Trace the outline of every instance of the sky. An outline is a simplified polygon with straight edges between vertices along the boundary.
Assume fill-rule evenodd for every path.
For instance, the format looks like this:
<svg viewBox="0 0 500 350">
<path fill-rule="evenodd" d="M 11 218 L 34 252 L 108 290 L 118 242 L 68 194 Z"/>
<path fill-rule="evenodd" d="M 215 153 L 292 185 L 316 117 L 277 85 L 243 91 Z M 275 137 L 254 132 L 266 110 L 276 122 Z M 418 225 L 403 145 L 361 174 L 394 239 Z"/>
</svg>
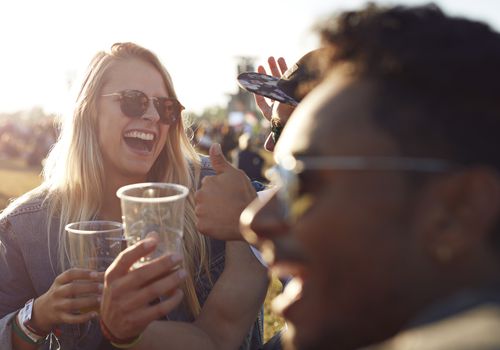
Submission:
<svg viewBox="0 0 500 350">
<path fill-rule="evenodd" d="M 61 114 L 67 111 L 73 101 L 70 82 L 77 81 L 96 52 L 109 49 L 113 42 L 133 41 L 155 52 L 171 74 L 180 101 L 191 111 L 199 113 L 206 107 L 226 104 L 229 94 L 236 92 L 237 58 L 241 56 L 251 56 L 256 64 L 264 64 L 270 55 L 285 57 L 290 66 L 311 49 L 318 47 L 317 35 L 310 29 L 318 20 L 338 11 L 357 8 L 367 2 L 357 0 L 129 0 L 18 0 L 0 2 L 0 42 L 2 46 L 0 57 L 0 112 L 10 113 L 39 106 L 47 113 Z M 500 31 L 500 0 L 439 0 L 434 1 L 448 13 L 485 21 Z M 374 2 L 385 4 L 421 4 L 429 1 L 411 0 Z"/>
</svg>

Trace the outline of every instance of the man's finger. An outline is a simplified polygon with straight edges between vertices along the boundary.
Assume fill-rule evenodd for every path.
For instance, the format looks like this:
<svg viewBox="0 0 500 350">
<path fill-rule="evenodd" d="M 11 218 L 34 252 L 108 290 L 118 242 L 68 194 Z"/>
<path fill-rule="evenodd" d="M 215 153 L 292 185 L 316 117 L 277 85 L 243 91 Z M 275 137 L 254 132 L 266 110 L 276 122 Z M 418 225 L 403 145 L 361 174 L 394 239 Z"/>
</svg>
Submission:
<svg viewBox="0 0 500 350">
<path fill-rule="evenodd" d="M 282 74 L 283 75 L 288 69 L 287 64 L 284 58 L 283 57 L 279 57 L 277 62 L 279 67 Z"/>
<path fill-rule="evenodd" d="M 148 237 L 123 251 L 115 260 L 106 271 L 106 281 L 108 282 L 113 280 L 119 277 L 126 275 L 132 265 L 142 257 L 147 255 L 151 253 L 155 248 L 158 242 L 157 237 Z"/>
<path fill-rule="evenodd" d="M 272 75 L 273 76 L 279 78 L 281 77 L 281 74 L 278 68 L 278 65 L 274 57 L 272 56 L 268 58 L 268 62 Z"/>
<path fill-rule="evenodd" d="M 256 103 L 259 108 L 260 109 L 263 116 L 269 121 L 271 120 L 272 113 L 272 109 L 267 102 L 263 96 L 256 94 L 254 94 Z"/>
</svg>

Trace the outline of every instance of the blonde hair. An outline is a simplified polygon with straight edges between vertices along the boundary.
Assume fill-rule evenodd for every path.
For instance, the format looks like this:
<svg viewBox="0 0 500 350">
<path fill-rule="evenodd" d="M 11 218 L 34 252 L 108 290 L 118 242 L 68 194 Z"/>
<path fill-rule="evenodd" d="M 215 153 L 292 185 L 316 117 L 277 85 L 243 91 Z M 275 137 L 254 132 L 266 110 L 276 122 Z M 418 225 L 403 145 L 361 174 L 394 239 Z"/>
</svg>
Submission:
<svg viewBox="0 0 500 350">
<path fill-rule="evenodd" d="M 169 74 L 154 53 L 133 43 L 115 43 L 109 52 L 99 52 L 93 58 L 84 77 L 72 117 L 63 120 L 59 139 L 47 158 L 43 171 L 44 180 L 40 190 L 46 193 L 49 213 L 49 230 L 53 218 L 59 217 L 59 263 L 64 267 L 67 260 L 66 243 L 66 237 L 64 227 L 67 223 L 95 219 L 101 208 L 101 200 L 104 192 L 103 159 L 98 140 L 98 98 L 106 81 L 108 70 L 114 62 L 125 59 L 136 58 L 152 64 L 162 76 L 169 96 L 177 97 Z M 183 287 L 188 307 L 193 316 L 197 316 L 201 309 L 195 287 L 195 281 L 203 271 L 210 277 L 208 265 L 208 245 L 206 239 L 197 232 L 195 224 L 194 201 L 195 188 L 199 181 L 200 161 L 186 134 L 184 122 L 181 120 L 169 128 L 166 144 L 147 175 L 149 181 L 178 183 L 184 185 L 190 189 L 186 204 L 184 228 L 184 264 L 190 275 Z"/>
</svg>

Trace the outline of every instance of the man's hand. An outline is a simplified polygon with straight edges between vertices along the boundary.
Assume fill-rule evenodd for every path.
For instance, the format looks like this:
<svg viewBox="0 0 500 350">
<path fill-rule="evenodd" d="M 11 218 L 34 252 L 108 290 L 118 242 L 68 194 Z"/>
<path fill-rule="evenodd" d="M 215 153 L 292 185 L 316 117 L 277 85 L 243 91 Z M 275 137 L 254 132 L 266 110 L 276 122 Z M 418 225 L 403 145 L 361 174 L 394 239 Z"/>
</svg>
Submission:
<svg viewBox="0 0 500 350">
<path fill-rule="evenodd" d="M 166 255 L 151 261 L 135 269 L 131 270 L 132 265 L 142 257 L 151 253 L 155 248 L 158 242 L 153 237 L 143 240 L 121 252 L 105 273 L 105 281 L 100 312 L 102 320 L 113 336 L 123 340 L 138 336 L 152 322 L 168 314 L 181 302 L 183 295 L 181 285 L 186 276 L 185 270 L 179 267 L 182 257 L 176 254 L 172 255 Z M 166 296 L 162 301 L 152 304 L 151 302 Z"/>
<path fill-rule="evenodd" d="M 224 158 L 219 144 L 214 144 L 210 147 L 209 154 L 212 166 L 216 173 L 216 176 L 206 176 L 202 181 L 202 185 L 195 195 L 195 210 L 197 217 L 197 227 L 200 232 L 215 239 L 226 240 L 243 240 L 239 230 L 239 218 L 241 213 L 250 202 L 256 197 L 256 193 L 250 181 L 244 172 L 235 168 Z"/>
</svg>

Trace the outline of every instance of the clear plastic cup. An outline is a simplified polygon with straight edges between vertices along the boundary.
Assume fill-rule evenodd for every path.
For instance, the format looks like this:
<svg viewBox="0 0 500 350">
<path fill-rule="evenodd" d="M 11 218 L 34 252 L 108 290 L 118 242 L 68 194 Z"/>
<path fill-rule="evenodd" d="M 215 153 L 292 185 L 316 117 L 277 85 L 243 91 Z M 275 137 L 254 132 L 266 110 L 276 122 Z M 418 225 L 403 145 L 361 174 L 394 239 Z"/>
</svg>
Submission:
<svg viewBox="0 0 500 350">
<path fill-rule="evenodd" d="M 106 270 L 126 245 L 123 234 L 123 226 L 121 222 L 107 221 L 84 221 L 71 223 L 65 226 L 67 234 L 67 249 L 70 266 L 75 267 L 91 269 L 101 272 Z"/>
<path fill-rule="evenodd" d="M 155 235 L 159 238 L 159 242 L 155 251 L 142 259 L 133 266 L 137 267 L 151 260 L 166 254 L 177 253 L 182 255 L 183 249 L 183 231 L 185 199 L 190 191 L 185 186 L 169 183 L 140 183 L 129 185 L 122 187 L 116 192 L 121 201 L 122 217 L 125 237 L 129 246 L 134 244 L 148 236 Z"/>
</svg>

